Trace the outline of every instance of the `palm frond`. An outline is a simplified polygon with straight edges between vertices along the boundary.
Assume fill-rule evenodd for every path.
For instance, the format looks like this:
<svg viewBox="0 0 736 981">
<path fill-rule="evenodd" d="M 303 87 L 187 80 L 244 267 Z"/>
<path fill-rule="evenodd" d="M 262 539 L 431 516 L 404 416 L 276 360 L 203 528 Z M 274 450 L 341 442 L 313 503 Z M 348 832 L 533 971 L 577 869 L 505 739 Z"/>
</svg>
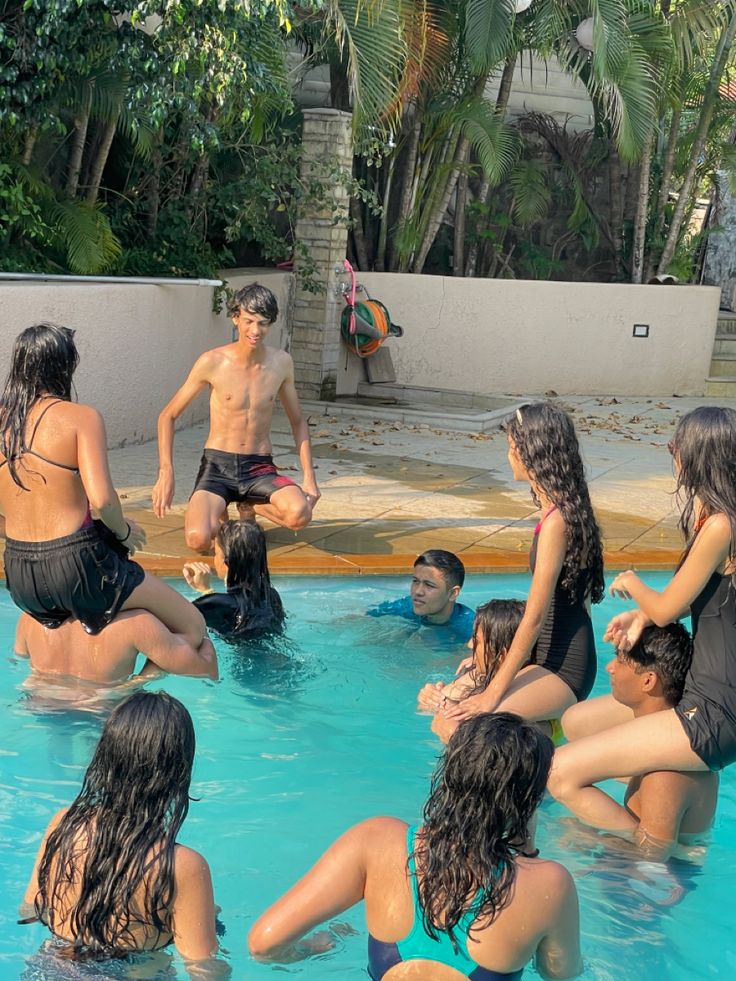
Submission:
<svg viewBox="0 0 736 981">
<path fill-rule="evenodd" d="M 479 73 L 489 70 L 506 57 L 512 33 L 515 15 L 515 0 L 467 0 L 465 15 L 464 41 L 468 58 L 473 69 Z"/>
<path fill-rule="evenodd" d="M 546 180 L 546 169 L 542 161 L 535 159 L 519 161 L 509 176 L 509 181 L 513 194 L 514 203 L 513 214 L 515 222 L 523 227 L 528 227 L 541 220 L 546 216 L 551 199 L 551 190 Z"/>
<path fill-rule="evenodd" d="M 69 269 L 73 272 L 83 275 L 95 275 L 103 272 L 111 266 L 121 254 L 121 244 L 112 231 L 108 218 L 104 213 L 102 204 L 90 205 L 85 202 L 69 200 L 55 202 L 51 209 L 50 218 L 57 240 L 65 253 Z"/>
<path fill-rule="evenodd" d="M 389 107 L 394 105 L 406 56 L 406 45 L 400 27 L 401 0 L 382 0 L 369 6 L 359 0 L 330 0 L 329 13 L 339 49 L 347 51 L 350 83 L 356 125 L 366 125 L 379 121 Z"/>
</svg>

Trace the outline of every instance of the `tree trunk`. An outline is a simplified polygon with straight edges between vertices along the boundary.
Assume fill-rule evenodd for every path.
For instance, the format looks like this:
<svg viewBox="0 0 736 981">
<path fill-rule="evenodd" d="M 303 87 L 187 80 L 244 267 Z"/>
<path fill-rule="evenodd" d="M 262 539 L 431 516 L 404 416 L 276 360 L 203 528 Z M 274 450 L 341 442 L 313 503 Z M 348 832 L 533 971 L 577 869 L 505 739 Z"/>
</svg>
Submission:
<svg viewBox="0 0 736 981">
<path fill-rule="evenodd" d="M 161 171 L 163 163 L 162 154 L 163 129 L 160 129 L 157 134 L 151 160 L 152 172 L 148 186 L 147 201 L 146 227 L 148 235 L 152 237 L 156 236 L 160 204 Z"/>
<path fill-rule="evenodd" d="M 518 52 L 513 52 L 507 59 L 504 65 L 499 85 L 495 107 L 496 112 L 500 117 L 505 117 L 508 103 L 512 87 L 515 66 L 518 59 Z"/>
<path fill-rule="evenodd" d="M 464 276 L 465 254 L 465 240 L 466 208 L 468 184 L 468 175 L 464 169 L 459 176 L 457 186 L 454 228 L 453 266 L 453 276 L 460 277 Z M 467 164 L 469 156 L 469 147 L 465 159 L 460 163 Z"/>
<path fill-rule="evenodd" d="M 350 215 L 356 256 L 358 263 L 358 268 L 363 271 L 369 270 L 369 262 L 364 233 L 360 202 L 356 197 L 350 197 Z"/>
<path fill-rule="evenodd" d="M 618 278 L 623 278 L 623 218 L 621 159 L 615 146 L 611 142 L 609 157 L 609 189 L 610 217 L 613 245 L 615 271 Z"/>
<path fill-rule="evenodd" d="M 85 104 L 81 112 L 74 116 L 74 134 L 69 158 L 65 191 L 70 198 L 76 197 L 78 188 L 91 111 L 94 79 L 89 79 L 85 91 Z"/>
<path fill-rule="evenodd" d="M 421 118 L 414 100 L 407 112 L 407 117 L 410 124 L 410 129 L 403 175 L 397 223 L 402 224 L 409 216 L 411 209 L 412 191 L 421 131 Z"/>
<path fill-rule="evenodd" d="M 668 232 L 667 239 L 659 262 L 658 273 L 665 273 L 675 251 L 690 198 L 694 190 L 697 169 L 707 137 L 715 106 L 720 84 L 736 33 L 736 12 L 731 17 L 730 22 L 721 35 L 708 82 L 704 94 L 703 103 L 689 159 L 688 166 Z"/>
<path fill-rule="evenodd" d="M 120 113 L 120 107 L 113 117 L 106 123 L 96 156 L 90 172 L 90 178 L 86 196 L 87 204 L 94 205 L 97 200 L 104 170 L 115 134 Z"/>
<path fill-rule="evenodd" d="M 654 142 L 653 134 L 644 148 L 640 162 L 639 187 L 633 237 L 633 245 L 631 283 L 642 284 L 644 271 L 644 257 L 649 207 L 649 188 L 652 154 Z"/>
<path fill-rule="evenodd" d="M 29 166 L 31 162 L 33 153 L 37 139 L 40 126 L 39 123 L 32 123 L 26 134 L 21 162 L 25 166 Z"/>
<path fill-rule="evenodd" d="M 393 176 L 395 165 L 395 157 L 391 156 L 389 160 L 383 196 L 383 208 L 379 225 L 379 230 L 375 261 L 375 270 L 383 272 L 386 268 L 386 255 L 388 224 L 390 219 L 390 200 L 393 181 Z"/>
<path fill-rule="evenodd" d="M 677 144 L 679 139 L 682 107 L 679 103 L 673 113 L 664 156 L 661 179 L 656 207 L 655 222 L 652 237 L 654 243 L 658 243 L 664 230 L 666 211 L 674 167 Z M 654 257 L 650 254 L 647 264 L 646 280 L 650 279 L 654 271 Z"/>
<path fill-rule="evenodd" d="M 469 152 L 470 140 L 462 135 L 454 155 L 455 165 L 447 179 L 444 190 L 437 204 L 431 211 L 421 246 L 413 264 L 412 273 L 422 273 L 428 255 L 443 221 L 458 179 L 461 167 L 461 161 L 465 160 Z"/>
<path fill-rule="evenodd" d="M 503 69 L 496 101 L 495 111 L 501 118 L 505 118 L 513 81 L 515 66 L 519 55 L 515 52 L 507 58 Z M 479 251 L 479 240 L 476 236 L 471 243 L 468 252 L 464 275 L 468 277 L 474 277 L 476 273 Z M 481 184 L 477 200 L 485 206 L 489 204 L 490 182 L 484 178 Z"/>
<path fill-rule="evenodd" d="M 454 166 L 449 176 L 443 193 L 438 205 L 430 214 L 424 238 L 412 271 L 416 273 L 421 273 L 432 245 L 440 228 L 456 186 L 460 171 L 469 157 L 470 147 L 470 141 L 465 136 L 461 136 L 454 153 Z M 489 72 L 483 72 L 475 81 L 471 95 L 475 98 L 482 98 L 489 76 Z M 447 159 L 453 158 L 448 154 Z"/>
</svg>

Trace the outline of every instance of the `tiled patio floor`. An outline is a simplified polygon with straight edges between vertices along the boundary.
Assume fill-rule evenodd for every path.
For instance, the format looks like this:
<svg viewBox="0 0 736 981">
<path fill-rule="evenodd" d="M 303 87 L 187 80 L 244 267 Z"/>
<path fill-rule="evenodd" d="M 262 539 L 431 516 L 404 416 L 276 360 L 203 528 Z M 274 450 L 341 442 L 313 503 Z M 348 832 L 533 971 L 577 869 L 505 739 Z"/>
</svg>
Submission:
<svg viewBox="0 0 736 981">
<path fill-rule="evenodd" d="M 445 547 L 460 554 L 470 571 L 526 570 L 529 544 L 538 515 L 526 486 L 513 483 L 506 458 L 506 439 L 502 433 L 468 434 L 384 420 L 348 419 L 343 415 L 313 417 L 312 434 L 321 498 L 310 527 L 297 534 L 266 523 L 270 567 L 277 573 L 405 573 L 418 553 L 430 547 Z M 679 416 L 708 399 L 624 399 L 569 397 L 561 401 L 573 411 L 589 473 L 591 492 L 604 535 L 607 568 L 668 568 L 675 563 L 681 547 L 672 495 L 674 482 L 666 446 Z M 138 557 L 152 572 L 179 573 L 183 560 L 191 556 L 183 540 L 183 516 L 206 434 L 204 425 L 177 433 L 175 459 L 177 487 L 173 511 L 160 521 L 150 511 L 150 490 L 158 469 L 156 443 L 128 446 L 110 453 L 113 475 L 125 507 L 148 531 L 148 544 Z M 274 424 L 274 454 L 278 467 L 297 478 L 297 461 L 286 419 L 277 414 Z"/>
</svg>

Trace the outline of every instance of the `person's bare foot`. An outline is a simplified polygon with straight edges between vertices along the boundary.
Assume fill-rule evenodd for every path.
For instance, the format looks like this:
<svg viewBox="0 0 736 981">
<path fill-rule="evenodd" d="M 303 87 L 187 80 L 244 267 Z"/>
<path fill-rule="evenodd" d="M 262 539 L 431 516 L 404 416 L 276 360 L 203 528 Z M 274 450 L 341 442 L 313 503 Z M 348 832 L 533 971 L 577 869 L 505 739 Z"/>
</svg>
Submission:
<svg viewBox="0 0 736 981">
<path fill-rule="evenodd" d="M 255 523 L 256 519 L 256 514 L 254 509 L 248 502 L 237 502 L 237 508 L 240 521 L 241 520 Z"/>
</svg>

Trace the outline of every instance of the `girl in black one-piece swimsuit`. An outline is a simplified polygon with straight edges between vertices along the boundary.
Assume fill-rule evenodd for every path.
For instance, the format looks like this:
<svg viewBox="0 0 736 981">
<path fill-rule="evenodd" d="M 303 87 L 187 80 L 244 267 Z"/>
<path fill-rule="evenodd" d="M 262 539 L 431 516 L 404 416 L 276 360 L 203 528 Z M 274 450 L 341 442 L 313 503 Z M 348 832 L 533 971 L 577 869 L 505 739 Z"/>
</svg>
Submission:
<svg viewBox="0 0 736 981">
<path fill-rule="evenodd" d="M 702 407 L 682 417 L 670 447 L 677 476 L 677 493 L 684 503 L 680 523 L 687 545 L 674 577 L 661 594 L 647 586 L 631 570 L 618 575 L 610 587 L 612 593 L 635 600 L 639 609 L 619 616 L 610 623 L 606 635 L 618 648 L 630 649 L 647 623 L 663 625 L 692 613 L 693 656 L 682 699 L 675 708 L 630 721 L 579 740 L 558 750 L 549 790 L 589 824 L 617 831 L 615 811 L 608 806 L 609 797 L 593 785 L 609 777 L 641 774 L 658 770 L 718 770 L 736 761 L 736 411 L 726 408 Z"/>
<path fill-rule="evenodd" d="M 510 464 L 515 479 L 529 482 L 535 502 L 544 510 L 536 527 L 530 553 L 530 565 L 533 576 L 526 609 L 506 657 L 485 691 L 443 711 L 447 717 L 460 719 L 480 711 L 510 711 L 532 721 L 558 719 L 567 707 L 587 698 L 595 681 L 597 662 L 589 604 L 602 600 L 604 588 L 602 549 L 599 529 L 593 512 L 574 426 L 571 417 L 554 403 L 544 402 L 521 406 L 507 424 Z"/>
</svg>

